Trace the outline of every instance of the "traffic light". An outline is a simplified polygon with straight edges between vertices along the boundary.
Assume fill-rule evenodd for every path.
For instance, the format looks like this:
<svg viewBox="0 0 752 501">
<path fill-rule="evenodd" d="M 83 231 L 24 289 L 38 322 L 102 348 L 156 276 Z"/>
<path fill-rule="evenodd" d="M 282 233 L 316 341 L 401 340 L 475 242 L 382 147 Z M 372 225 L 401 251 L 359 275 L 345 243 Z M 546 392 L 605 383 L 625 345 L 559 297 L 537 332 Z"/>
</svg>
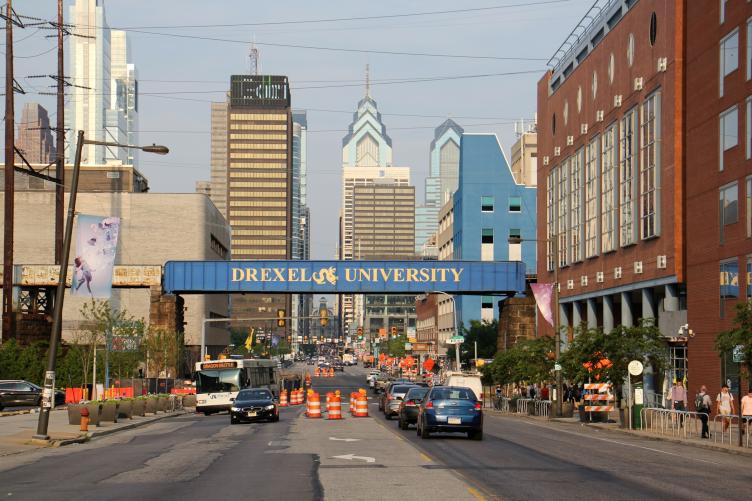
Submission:
<svg viewBox="0 0 752 501">
<path fill-rule="evenodd" d="M 357 333 L 358 337 L 362 337 L 363 335 L 363 327 L 358 327 L 357 329 Z"/>
<path fill-rule="evenodd" d="M 396 326 L 392 326 L 391 329 L 391 333 L 392 337 L 396 337 L 398 334 L 397 328 Z"/>
<path fill-rule="evenodd" d="M 323 327 L 327 326 L 328 324 L 329 319 L 328 314 L 328 310 L 325 308 L 320 308 L 319 311 L 320 321 L 320 325 Z"/>
<path fill-rule="evenodd" d="M 277 309 L 277 326 L 280 327 L 285 327 L 285 319 L 286 313 L 284 309 Z"/>
</svg>

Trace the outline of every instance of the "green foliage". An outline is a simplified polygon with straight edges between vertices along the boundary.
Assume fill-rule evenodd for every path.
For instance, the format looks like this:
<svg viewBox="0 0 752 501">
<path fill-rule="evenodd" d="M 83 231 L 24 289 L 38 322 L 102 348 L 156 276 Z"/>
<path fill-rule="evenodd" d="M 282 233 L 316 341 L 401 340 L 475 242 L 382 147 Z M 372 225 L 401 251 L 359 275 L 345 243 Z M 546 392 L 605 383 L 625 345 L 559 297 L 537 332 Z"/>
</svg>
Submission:
<svg viewBox="0 0 752 501">
<path fill-rule="evenodd" d="M 149 361 L 150 367 L 150 373 L 155 375 L 165 370 L 169 376 L 175 377 L 185 357 L 184 337 L 183 333 L 176 332 L 172 330 L 157 328 L 149 328 L 147 333 L 143 337 L 141 346 Z"/>
<path fill-rule="evenodd" d="M 58 360 L 56 366 L 56 386 L 61 388 L 68 387 L 82 387 L 84 383 L 83 380 L 84 371 L 81 363 L 83 347 L 76 345 L 67 345 L 58 349 Z"/>
<path fill-rule="evenodd" d="M 666 353 L 666 344 L 658 328 L 652 319 L 643 319 L 638 326 L 629 327 L 619 326 L 606 335 L 601 328 L 589 329 L 584 325 L 578 327 L 573 341 L 566 352 L 562 353 L 561 362 L 564 373 L 570 379 L 577 382 L 595 381 L 610 382 L 618 388 L 627 376 L 627 367 L 630 361 L 635 360 L 646 361 L 655 367 L 660 367 L 665 363 Z M 600 363 L 606 358 L 611 364 Z M 593 371 L 588 371 L 588 365 Z"/>
<path fill-rule="evenodd" d="M 25 369 L 20 361 L 21 354 L 23 350 L 17 343 L 15 340 L 12 339 L 0 345 L 0 379 L 23 379 L 25 375 Z"/>
<path fill-rule="evenodd" d="M 475 350 L 474 343 L 477 341 L 478 357 L 484 359 L 493 358 L 497 352 L 498 322 L 495 320 L 490 322 L 471 320 L 469 329 L 461 325 L 461 331 L 465 337 L 465 341 L 461 347 L 461 353 L 460 357 L 464 364 L 469 364 L 470 360 L 474 358 Z"/>
<path fill-rule="evenodd" d="M 748 301 L 736 304 L 736 314 L 734 320 L 735 325 L 733 329 L 718 334 L 715 343 L 715 347 L 720 355 L 726 354 L 730 354 L 735 347 L 739 345 L 743 346 L 744 363 L 748 373 L 752 373 L 752 302 Z"/>
<path fill-rule="evenodd" d="M 541 382 L 551 378 L 554 366 L 554 362 L 550 354 L 555 350 L 553 338 L 547 336 L 518 342 L 510 349 L 497 353 L 492 363 L 482 369 L 485 376 L 495 384 L 507 384 L 525 382 Z"/>
<path fill-rule="evenodd" d="M 404 333 L 399 335 L 388 340 L 386 350 L 388 355 L 394 357 L 405 357 L 405 343 L 407 343 L 407 337 Z"/>
</svg>

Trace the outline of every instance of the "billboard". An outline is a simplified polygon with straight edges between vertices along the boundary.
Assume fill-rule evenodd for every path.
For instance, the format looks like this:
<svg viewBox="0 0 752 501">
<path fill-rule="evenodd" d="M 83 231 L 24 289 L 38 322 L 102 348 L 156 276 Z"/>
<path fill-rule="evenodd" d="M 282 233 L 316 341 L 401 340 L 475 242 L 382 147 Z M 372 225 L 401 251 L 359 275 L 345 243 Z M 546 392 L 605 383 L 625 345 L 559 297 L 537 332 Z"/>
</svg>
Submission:
<svg viewBox="0 0 752 501">
<path fill-rule="evenodd" d="M 80 214 L 77 219 L 76 236 L 76 252 L 73 261 L 74 270 L 71 285 L 71 295 L 84 296 L 94 298 L 109 298 L 111 294 L 113 270 L 121 218 L 86 215 Z"/>
</svg>

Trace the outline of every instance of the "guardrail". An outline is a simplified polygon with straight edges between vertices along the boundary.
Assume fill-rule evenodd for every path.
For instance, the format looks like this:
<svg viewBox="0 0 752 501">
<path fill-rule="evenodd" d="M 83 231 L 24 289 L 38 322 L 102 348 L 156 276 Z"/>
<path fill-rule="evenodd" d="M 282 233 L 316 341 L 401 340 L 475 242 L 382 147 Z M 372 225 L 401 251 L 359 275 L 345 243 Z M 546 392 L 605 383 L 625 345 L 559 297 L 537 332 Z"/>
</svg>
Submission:
<svg viewBox="0 0 752 501">
<path fill-rule="evenodd" d="M 551 400 L 535 400 L 534 415 L 539 416 L 546 417 L 550 417 L 551 404 Z"/>
<path fill-rule="evenodd" d="M 516 408 L 515 412 L 519 414 L 525 414 L 525 415 L 529 414 L 529 408 L 530 404 L 535 401 L 532 399 L 518 399 L 516 402 Z"/>
<path fill-rule="evenodd" d="M 682 411 L 658 408 L 644 408 L 640 410 L 641 424 L 641 430 L 664 435 L 669 435 L 681 438 L 700 438 L 702 427 L 702 416 L 709 418 L 709 414 L 687 411 Z"/>
<path fill-rule="evenodd" d="M 716 415 L 713 419 L 712 434 L 714 442 L 724 444 L 727 440 L 730 445 L 734 445 L 738 443 L 739 425 L 740 427 L 739 416 L 723 415 Z M 745 433 L 742 439 L 742 447 L 750 447 L 750 427 L 749 422 L 742 422 L 741 425 Z M 728 421 L 728 428 L 724 429 L 724 422 Z"/>
</svg>

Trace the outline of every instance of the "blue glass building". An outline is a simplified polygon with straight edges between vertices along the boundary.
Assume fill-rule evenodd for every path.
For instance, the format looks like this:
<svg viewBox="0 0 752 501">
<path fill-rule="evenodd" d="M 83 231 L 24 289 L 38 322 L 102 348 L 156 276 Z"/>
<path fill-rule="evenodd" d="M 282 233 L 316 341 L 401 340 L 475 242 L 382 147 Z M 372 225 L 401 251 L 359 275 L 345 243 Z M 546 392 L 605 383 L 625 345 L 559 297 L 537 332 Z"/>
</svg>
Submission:
<svg viewBox="0 0 752 501">
<path fill-rule="evenodd" d="M 513 177 L 509 163 L 495 134 L 463 134 L 461 138 L 458 188 L 454 195 L 453 258 L 459 260 L 523 260 L 528 274 L 536 274 L 536 188 L 518 184 Z M 471 320 L 492 320 L 498 318 L 497 304 L 501 297 L 457 295 L 458 320 L 468 326 Z M 529 240 L 521 243 L 509 244 L 510 236 Z"/>
</svg>

